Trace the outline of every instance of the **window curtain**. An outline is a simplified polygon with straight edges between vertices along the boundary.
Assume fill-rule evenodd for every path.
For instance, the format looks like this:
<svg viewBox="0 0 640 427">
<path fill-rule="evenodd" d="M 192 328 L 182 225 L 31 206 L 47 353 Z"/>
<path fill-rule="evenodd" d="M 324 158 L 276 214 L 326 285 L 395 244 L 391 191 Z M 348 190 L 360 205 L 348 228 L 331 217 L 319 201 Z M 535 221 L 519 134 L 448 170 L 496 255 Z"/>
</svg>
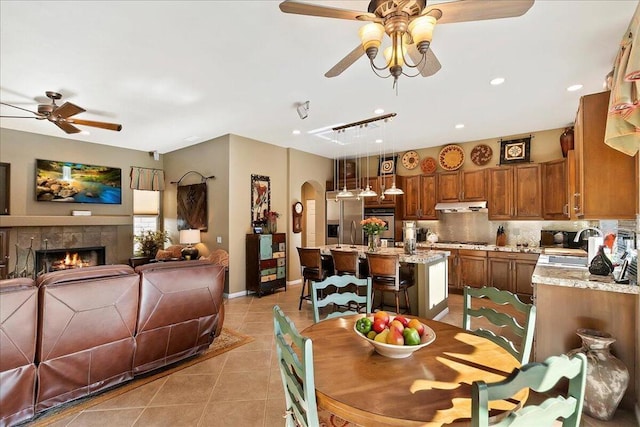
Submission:
<svg viewBox="0 0 640 427">
<path fill-rule="evenodd" d="M 611 147 L 633 157 L 640 149 L 640 39 L 639 35 L 640 27 L 640 3 L 639 3 L 621 42 L 620 48 L 614 64 L 614 71 L 611 86 L 611 92 L 605 134 L 605 143 Z"/>
<path fill-rule="evenodd" d="M 154 169 L 138 167 L 131 167 L 130 175 L 131 179 L 130 188 L 136 190 L 159 191 L 163 191 L 165 188 L 164 179 L 164 171 L 159 169 Z"/>
</svg>

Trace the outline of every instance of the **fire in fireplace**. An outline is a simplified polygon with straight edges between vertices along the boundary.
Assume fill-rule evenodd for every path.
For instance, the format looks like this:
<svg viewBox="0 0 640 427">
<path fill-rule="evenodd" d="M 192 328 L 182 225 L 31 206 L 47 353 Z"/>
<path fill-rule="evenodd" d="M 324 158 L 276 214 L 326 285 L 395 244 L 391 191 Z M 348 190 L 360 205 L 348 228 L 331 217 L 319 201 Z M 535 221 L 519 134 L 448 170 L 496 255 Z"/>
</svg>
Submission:
<svg viewBox="0 0 640 427">
<path fill-rule="evenodd" d="M 41 273 L 98 265 L 103 265 L 105 262 L 105 246 L 87 247 L 41 250 L 35 251 L 36 272 Z"/>
</svg>

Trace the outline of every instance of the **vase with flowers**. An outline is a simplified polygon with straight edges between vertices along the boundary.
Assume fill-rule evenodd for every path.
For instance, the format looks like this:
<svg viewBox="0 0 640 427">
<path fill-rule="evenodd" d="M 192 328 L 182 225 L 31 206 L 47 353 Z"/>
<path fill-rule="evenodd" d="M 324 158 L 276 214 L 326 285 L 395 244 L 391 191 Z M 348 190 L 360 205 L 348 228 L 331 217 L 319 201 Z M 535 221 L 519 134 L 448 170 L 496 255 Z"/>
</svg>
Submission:
<svg viewBox="0 0 640 427">
<path fill-rule="evenodd" d="M 277 232 L 277 219 L 280 215 L 280 214 L 274 211 L 266 211 L 265 214 L 267 228 L 267 232 L 271 234 L 273 234 Z"/>
<path fill-rule="evenodd" d="M 368 237 L 368 252 L 374 252 L 378 250 L 377 243 L 379 239 L 379 235 L 386 227 L 386 222 L 378 218 L 374 217 L 370 217 L 363 220 L 361 222 L 362 227 Z"/>
</svg>

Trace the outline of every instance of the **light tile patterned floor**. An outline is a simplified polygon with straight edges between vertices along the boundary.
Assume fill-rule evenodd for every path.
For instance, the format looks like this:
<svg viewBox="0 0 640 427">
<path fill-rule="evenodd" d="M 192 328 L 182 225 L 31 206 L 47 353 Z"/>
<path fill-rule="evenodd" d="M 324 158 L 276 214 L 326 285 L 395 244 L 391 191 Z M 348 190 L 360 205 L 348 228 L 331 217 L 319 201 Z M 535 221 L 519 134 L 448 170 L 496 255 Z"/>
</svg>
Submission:
<svg viewBox="0 0 640 427">
<path fill-rule="evenodd" d="M 66 426 L 151 426 L 264 427 L 283 426 L 284 398 L 279 371 L 275 359 L 275 349 L 273 344 L 272 307 L 277 303 L 301 330 L 314 322 L 310 305 L 304 303 L 302 310 L 298 311 L 300 285 L 259 298 L 251 296 L 233 299 L 226 302 L 225 325 L 256 338 L 253 342 L 148 384 L 53 424 L 57 427 Z M 582 425 L 586 427 L 637 427 L 635 419 L 629 411 L 618 410 L 614 420 L 606 423 L 584 417 Z M 450 312 L 443 321 L 461 326 L 461 295 L 450 295 Z"/>
</svg>

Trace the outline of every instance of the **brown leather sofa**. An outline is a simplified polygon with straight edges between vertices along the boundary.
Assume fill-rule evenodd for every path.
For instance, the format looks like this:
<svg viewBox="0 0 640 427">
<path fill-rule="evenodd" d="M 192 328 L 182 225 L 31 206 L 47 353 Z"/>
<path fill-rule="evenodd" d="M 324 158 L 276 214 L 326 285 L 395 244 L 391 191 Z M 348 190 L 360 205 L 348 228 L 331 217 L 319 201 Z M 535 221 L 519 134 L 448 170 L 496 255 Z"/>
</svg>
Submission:
<svg viewBox="0 0 640 427">
<path fill-rule="evenodd" d="M 136 351 L 133 370 L 135 375 L 159 368 L 206 350 L 220 331 L 223 319 L 222 307 L 225 270 L 221 266 L 202 261 L 189 261 L 154 263 L 135 267 L 141 278 L 140 289 L 140 301 L 136 337 Z"/>
<path fill-rule="evenodd" d="M 35 284 L 29 278 L 0 281 L 0 317 L 2 324 L 0 339 L 0 427 L 13 425 L 26 420 L 41 412 L 72 400 L 92 394 L 131 379 L 136 375 L 160 368 L 205 351 L 221 331 L 224 318 L 223 297 L 225 267 L 204 261 L 179 261 L 152 264 L 134 269 L 125 265 L 98 266 L 48 273 L 39 277 Z"/>
<path fill-rule="evenodd" d="M 0 281 L 0 426 L 12 425 L 31 418 L 34 414 L 34 402 L 36 387 L 36 371 L 35 358 L 37 323 L 37 289 L 32 279 L 13 279 Z"/>
</svg>

